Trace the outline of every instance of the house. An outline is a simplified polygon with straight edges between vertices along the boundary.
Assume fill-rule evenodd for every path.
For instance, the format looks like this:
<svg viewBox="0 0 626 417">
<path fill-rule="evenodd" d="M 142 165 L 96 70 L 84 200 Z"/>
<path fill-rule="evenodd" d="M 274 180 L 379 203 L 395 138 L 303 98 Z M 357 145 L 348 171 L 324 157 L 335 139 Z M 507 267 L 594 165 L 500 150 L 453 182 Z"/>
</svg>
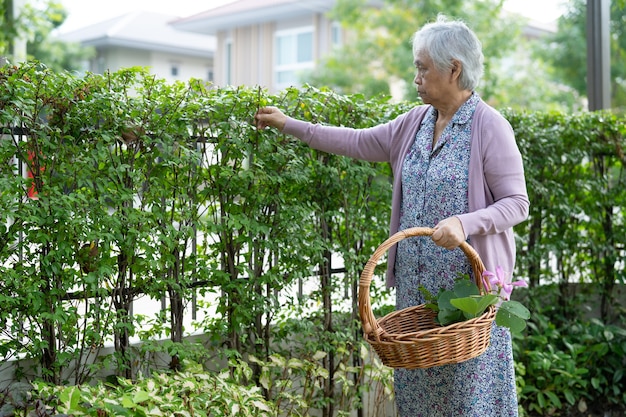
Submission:
<svg viewBox="0 0 626 417">
<path fill-rule="evenodd" d="M 344 38 L 344 32 L 339 24 L 329 19 L 327 15 L 335 4 L 336 0 L 240 0 L 184 18 L 175 21 L 171 25 L 177 29 L 216 37 L 217 43 L 215 58 L 215 84 L 220 85 L 261 85 L 275 92 L 296 84 L 300 73 L 312 70 L 319 59 L 330 52 L 332 48 L 341 44 Z"/>
<path fill-rule="evenodd" d="M 58 35 L 59 39 L 93 47 L 96 51 L 96 56 L 85 65 L 85 70 L 94 73 L 103 73 L 108 70 L 113 71 L 123 68 L 137 66 L 149 67 L 151 73 L 170 82 L 177 80 L 187 81 L 191 77 L 213 82 L 214 67 L 215 37 L 176 30 L 170 23 L 179 17 L 150 12 L 137 11 L 79 29 Z"/>
<path fill-rule="evenodd" d="M 338 22 L 330 20 L 327 13 L 336 5 L 336 0 L 239 0 L 213 9 L 174 21 L 170 24 L 176 29 L 213 36 L 217 39 L 215 58 L 215 85 L 260 85 L 267 88 L 272 93 L 290 86 L 298 85 L 303 78 L 298 77 L 314 69 L 317 62 L 334 48 L 345 42 L 348 35 Z M 555 26 L 532 21 L 525 21 L 523 35 L 529 39 L 535 39 L 555 30 Z M 381 8 L 383 4 L 380 0 L 369 0 L 368 5 Z"/>
</svg>

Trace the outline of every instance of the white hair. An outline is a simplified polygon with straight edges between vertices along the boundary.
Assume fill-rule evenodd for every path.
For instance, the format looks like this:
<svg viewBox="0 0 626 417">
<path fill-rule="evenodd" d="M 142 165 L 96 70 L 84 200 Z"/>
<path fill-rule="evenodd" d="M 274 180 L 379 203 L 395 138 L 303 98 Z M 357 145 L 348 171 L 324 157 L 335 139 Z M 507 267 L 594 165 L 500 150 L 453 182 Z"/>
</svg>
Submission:
<svg viewBox="0 0 626 417">
<path fill-rule="evenodd" d="M 417 57 L 418 53 L 425 52 L 432 59 L 436 69 L 440 72 L 452 69 L 454 59 L 462 64 L 462 69 L 459 81 L 459 87 L 465 90 L 474 90 L 478 84 L 483 74 L 483 65 L 484 59 L 481 43 L 475 34 L 464 22 L 448 20 L 446 16 L 439 15 L 436 21 L 426 24 L 414 34 L 412 40 L 414 57 Z"/>
</svg>

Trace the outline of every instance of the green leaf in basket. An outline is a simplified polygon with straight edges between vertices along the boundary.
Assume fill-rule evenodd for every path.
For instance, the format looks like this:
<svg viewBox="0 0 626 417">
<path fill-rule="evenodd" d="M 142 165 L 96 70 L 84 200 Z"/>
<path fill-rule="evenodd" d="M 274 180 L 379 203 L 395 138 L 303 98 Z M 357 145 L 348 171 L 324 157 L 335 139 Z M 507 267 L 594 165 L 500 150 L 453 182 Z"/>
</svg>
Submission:
<svg viewBox="0 0 626 417">
<path fill-rule="evenodd" d="M 420 284 L 418 287 L 418 288 L 420 292 L 425 297 L 423 298 L 427 301 L 435 301 L 436 299 L 436 297 L 430 292 L 428 290 L 425 286 Z"/>
<path fill-rule="evenodd" d="M 467 318 L 474 318 L 482 315 L 488 306 L 496 303 L 498 298 L 496 295 L 490 294 L 482 296 L 473 296 L 453 299 L 449 301 L 453 306 L 464 312 L 464 316 Z"/>
<path fill-rule="evenodd" d="M 450 299 L 451 300 L 458 297 L 453 291 L 447 290 L 446 291 L 442 291 L 439 295 L 438 300 L 439 309 L 442 310 L 453 310 L 457 309 L 450 303 Z"/>
<path fill-rule="evenodd" d="M 505 301 L 500 306 L 496 315 L 496 323 L 500 326 L 508 327 L 512 333 L 520 333 L 526 326 L 526 320 L 530 318 L 530 311 L 520 303 L 516 301 Z"/>
<path fill-rule="evenodd" d="M 432 311 L 437 312 L 439 311 L 439 307 L 437 303 L 432 303 L 426 303 L 423 307 Z"/>
<path fill-rule="evenodd" d="M 449 301 L 453 306 L 466 313 L 471 317 L 476 317 L 478 309 L 478 300 L 472 297 L 466 297 L 462 298 L 456 298 Z"/>
<path fill-rule="evenodd" d="M 440 309 L 437 318 L 438 323 L 443 326 L 458 322 L 463 320 L 463 315 L 461 311 L 457 309 Z"/>
<path fill-rule="evenodd" d="M 493 294 L 486 294 L 488 295 L 481 296 L 480 299 L 479 306 L 479 310 L 481 311 L 481 315 L 489 306 L 494 305 L 498 302 L 499 297 L 497 295 Z"/>
<path fill-rule="evenodd" d="M 455 282 L 454 289 L 453 291 L 457 298 L 462 298 L 480 294 L 478 287 L 475 283 L 468 279 L 463 279 Z"/>
</svg>

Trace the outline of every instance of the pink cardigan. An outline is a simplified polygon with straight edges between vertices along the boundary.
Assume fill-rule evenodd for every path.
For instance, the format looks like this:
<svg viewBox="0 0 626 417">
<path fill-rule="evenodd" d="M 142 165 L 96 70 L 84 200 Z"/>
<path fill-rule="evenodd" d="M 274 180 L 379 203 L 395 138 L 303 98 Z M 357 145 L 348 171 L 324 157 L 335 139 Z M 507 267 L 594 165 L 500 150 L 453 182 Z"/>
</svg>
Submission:
<svg viewBox="0 0 626 417">
<path fill-rule="evenodd" d="M 529 202 L 527 194 L 522 159 L 510 124 L 501 114 L 481 100 L 473 116 L 472 129 L 472 146 L 470 156 L 468 188 L 469 212 L 457 215 L 472 246 L 480 256 L 487 270 L 494 271 L 498 265 L 511 274 L 514 270 L 516 250 L 512 227 L 524 221 L 528 217 Z M 315 149 L 331 153 L 374 162 L 390 162 L 393 174 L 392 209 L 390 223 L 390 236 L 398 231 L 402 195 L 401 170 L 405 155 L 411 146 L 423 118 L 430 106 L 425 105 L 416 107 L 387 123 L 365 129 L 355 129 L 343 127 L 325 126 L 288 118 L 283 131 L 300 139 Z M 395 286 L 394 268 L 396 249 L 394 245 L 388 252 L 387 286 Z"/>
</svg>

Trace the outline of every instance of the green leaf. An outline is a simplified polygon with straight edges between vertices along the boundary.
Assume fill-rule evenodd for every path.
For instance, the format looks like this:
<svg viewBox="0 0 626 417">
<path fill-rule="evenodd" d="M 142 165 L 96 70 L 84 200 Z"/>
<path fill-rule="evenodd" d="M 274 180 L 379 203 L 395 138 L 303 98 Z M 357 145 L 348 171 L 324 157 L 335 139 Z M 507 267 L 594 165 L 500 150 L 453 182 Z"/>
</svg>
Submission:
<svg viewBox="0 0 626 417">
<path fill-rule="evenodd" d="M 104 404 L 105 408 L 106 408 L 116 414 L 113 415 L 120 416 L 131 416 L 132 412 L 126 408 L 118 404 L 116 404 L 109 402 L 105 402 Z"/>
<path fill-rule="evenodd" d="M 313 359 L 317 361 L 319 361 L 326 357 L 328 355 L 327 352 L 322 351 L 318 351 L 313 355 Z"/>
<path fill-rule="evenodd" d="M 462 321 L 462 311 L 455 309 L 441 309 L 438 314 L 438 322 L 443 326 L 451 324 L 457 322 Z"/>
<path fill-rule="evenodd" d="M 79 389 L 74 386 L 64 388 L 59 397 L 60 401 L 64 404 L 68 412 L 75 411 L 79 410 L 79 404 L 81 400 L 81 393 Z"/>
<path fill-rule="evenodd" d="M 479 311 L 478 306 L 478 299 L 471 297 L 466 297 L 462 298 L 457 298 L 450 300 L 451 304 L 470 316 L 469 318 L 473 318 L 476 317 Z"/>
<path fill-rule="evenodd" d="M 541 409 L 545 408 L 546 404 L 545 399 L 543 392 L 539 392 L 537 395 L 537 400 Z"/>
<path fill-rule="evenodd" d="M 522 319 L 527 320 L 530 318 L 530 312 L 524 305 L 517 301 L 512 300 L 504 302 L 500 305 L 499 310 L 506 310 L 509 314 L 514 315 Z"/>
<path fill-rule="evenodd" d="M 509 328 L 512 333 L 519 333 L 523 331 L 526 327 L 526 321 L 516 316 L 509 315 L 504 312 L 502 314 L 499 310 L 496 316 L 496 324 L 500 326 Z"/>
<path fill-rule="evenodd" d="M 431 292 L 429 292 L 425 286 L 420 284 L 418 287 L 418 288 L 420 292 L 425 297 L 423 298 L 427 301 L 432 301 L 436 299 L 437 298 L 433 296 Z"/>
<path fill-rule="evenodd" d="M 498 299 L 497 295 L 490 294 L 482 296 L 474 296 L 449 300 L 451 304 L 470 316 L 468 318 L 474 318 L 479 316 L 484 313 L 485 310 L 488 306 L 496 303 Z"/>
<path fill-rule="evenodd" d="M 450 301 L 455 298 L 459 298 L 458 297 L 453 291 L 446 290 L 446 291 L 441 292 L 438 298 L 439 309 L 442 310 L 454 310 L 457 308 L 456 307 L 452 305 Z"/>
<path fill-rule="evenodd" d="M 267 389 L 266 390 L 270 388 L 271 380 L 270 376 L 266 373 L 263 373 L 259 379 L 259 382 L 263 388 Z"/>
<path fill-rule="evenodd" d="M 437 312 L 439 311 L 439 307 L 438 304 L 434 303 L 428 303 L 424 305 L 424 308 L 431 310 L 435 312 Z"/>
<path fill-rule="evenodd" d="M 495 305 L 497 302 L 499 298 L 497 295 L 493 294 L 488 294 L 481 297 L 479 303 L 478 307 L 481 312 L 481 314 L 491 305 Z"/>
<path fill-rule="evenodd" d="M 151 395 L 145 391 L 141 390 L 137 391 L 133 397 L 133 402 L 136 403 L 140 403 L 150 401 L 151 397 Z"/>
<path fill-rule="evenodd" d="M 121 405 L 126 408 L 132 408 L 136 405 L 132 398 L 127 395 L 124 395 L 121 399 Z"/>
<path fill-rule="evenodd" d="M 453 291 L 457 298 L 461 298 L 480 295 L 480 292 L 476 284 L 468 279 L 462 279 L 464 280 L 459 280 L 455 282 L 454 289 Z"/>
<path fill-rule="evenodd" d="M 516 301 L 505 301 L 500 306 L 496 315 L 496 324 L 504 327 L 508 327 L 512 333 L 519 333 L 525 329 L 526 325 L 526 320 L 530 318 L 530 311 L 520 303 Z"/>
<path fill-rule="evenodd" d="M 591 385 L 592 383 L 593 388 L 597 390 L 600 389 L 600 381 L 597 377 L 593 377 L 591 380 Z"/>
<path fill-rule="evenodd" d="M 558 409 L 562 408 L 562 403 L 561 401 L 555 393 L 551 391 L 547 391 L 546 393 L 545 391 L 546 396 L 549 398 L 551 403 Z"/>
</svg>

